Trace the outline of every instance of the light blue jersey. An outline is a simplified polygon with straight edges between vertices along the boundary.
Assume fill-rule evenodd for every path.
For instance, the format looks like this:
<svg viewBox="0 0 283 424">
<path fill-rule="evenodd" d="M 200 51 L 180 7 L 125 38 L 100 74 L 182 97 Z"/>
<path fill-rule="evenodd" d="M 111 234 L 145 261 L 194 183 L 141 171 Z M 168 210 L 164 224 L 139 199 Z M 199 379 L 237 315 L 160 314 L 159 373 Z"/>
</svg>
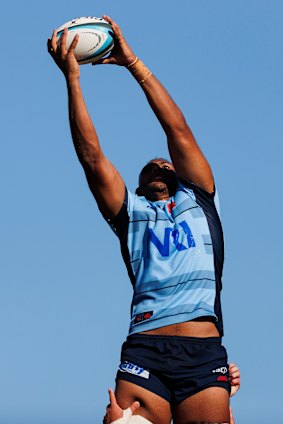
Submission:
<svg viewBox="0 0 283 424">
<path fill-rule="evenodd" d="M 210 194 L 190 184 L 179 184 L 175 194 L 167 201 L 160 201 L 152 202 L 143 197 L 127 192 L 125 203 L 112 225 L 120 239 L 123 257 L 134 289 L 129 335 L 203 317 L 213 317 L 221 335 L 223 334 L 220 301 L 221 279 L 223 264 L 223 235 L 214 193 Z"/>
</svg>

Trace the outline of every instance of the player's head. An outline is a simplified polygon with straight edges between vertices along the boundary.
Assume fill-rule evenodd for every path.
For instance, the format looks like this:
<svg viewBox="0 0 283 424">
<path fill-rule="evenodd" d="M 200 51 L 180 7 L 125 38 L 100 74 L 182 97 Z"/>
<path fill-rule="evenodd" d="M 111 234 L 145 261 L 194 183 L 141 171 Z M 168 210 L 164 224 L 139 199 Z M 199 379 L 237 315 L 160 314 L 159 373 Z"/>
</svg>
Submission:
<svg viewBox="0 0 283 424">
<path fill-rule="evenodd" d="M 136 190 L 136 194 L 140 196 L 145 196 L 149 200 L 153 201 L 160 200 L 166 200 L 171 196 L 175 194 L 178 182 L 177 176 L 173 165 L 171 162 L 163 158 L 156 158 L 149 161 L 141 171 L 139 177 L 139 186 Z"/>
</svg>

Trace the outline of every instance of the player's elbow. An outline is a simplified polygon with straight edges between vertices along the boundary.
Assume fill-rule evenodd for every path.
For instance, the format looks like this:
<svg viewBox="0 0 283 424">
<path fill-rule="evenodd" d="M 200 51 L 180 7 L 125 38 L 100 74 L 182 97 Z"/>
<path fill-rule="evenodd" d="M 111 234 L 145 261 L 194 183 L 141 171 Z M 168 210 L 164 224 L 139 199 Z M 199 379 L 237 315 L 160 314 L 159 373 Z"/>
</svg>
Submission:
<svg viewBox="0 0 283 424">
<path fill-rule="evenodd" d="M 167 122 L 166 127 L 165 129 L 167 134 L 172 135 L 172 134 L 182 136 L 186 134 L 188 132 L 189 128 L 184 117 L 181 112 L 177 115 L 171 116 L 169 121 Z"/>
</svg>

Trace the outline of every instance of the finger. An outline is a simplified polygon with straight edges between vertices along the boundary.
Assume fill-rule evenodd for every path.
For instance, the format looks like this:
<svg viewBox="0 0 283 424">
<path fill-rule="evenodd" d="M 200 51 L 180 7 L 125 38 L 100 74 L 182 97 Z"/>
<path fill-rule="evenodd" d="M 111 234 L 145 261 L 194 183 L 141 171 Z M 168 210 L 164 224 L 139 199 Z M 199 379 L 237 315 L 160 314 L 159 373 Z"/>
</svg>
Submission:
<svg viewBox="0 0 283 424">
<path fill-rule="evenodd" d="M 130 407 L 132 414 L 140 407 L 140 403 L 137 401 L 135 401 Z"/>
<path fill-rule="evenodd" d="M 55 30 L 57 29 L 53 30 L 51 41 L 51 46 L 54 52 L 56 53 L 57 47 L 57 30 Z"/>
<path fill-rule="evenodd" d="M 103 17 L 107 22 L 111 24 L 115 37 L 119 39 L 120 38 L 122 37 L 122 32 L 120 28 L 116 22 L 108 16 L 107 15 L 103 15 Z"/>
<path fill-rule="evenodd" d="M 233 391 L 237 391 L 240 387 L 240 381 L 235 380 L 230 382 L 231 384 L 231 390 Z"/>
<path fill-rule="evenodd" d="M 230 375 L 233 379 L 241 377 L 240 376 L 240 372 L 238 371 L 234 371 L 236 372 L 230 373 Z"/>
<path fill-rule="evenodd" d="M 114 406 L 118 404 L 117 403 L 115 395 L 112 389 L 110 387 L 108 390 L 109 394 L 110 404 L 110 406 Z"/>
<path fill-rule="evenodd" d="M 235 371 L 235 372 L 230 373 L 230 378 L 234 379 L 235 378 L 240 378 L 240 372 L 239 371 Z"/>
<path fill-rule="evenodd" d="M 111 24 L 112 20 L 111 19 L 108 15 L 103 15 L 102 18 L 107 21 L 107 22 Z"/>
<path fill-rule="evenodd" d="M 70 46 L 68 51 L 69 53 L 73 53 L 78 43 L 79 39 L 79 35 L 77 34 L 76 34 Z"/>
<path fill-rule="evenodd" d="M 229 374 L 232 375 L 239 375 L 240 377 L 240 370 L 236 367 L 231 367 L 233 368 L 229 369 Z"/>
<path fill-rule="evenodd" d="M 238 366 L 236 364 L 232 363 L 229 365 L 229 371 L 233 370 L 234 371 L 235 370 L 239 370 Z"/>
<path fill-rule="evenodd" d="M 111 58 L 104 58 L 106 59 L 101 59 L 97 61 L 93 62 L 92 63 L 93 66 L 101 64 L 110 64 L 112 63 Z"/>
<path fill-rule="evenodd" d="M 240 386 L 240 379 L 238 378 L 234 378 L 236 379 L 233 379 L 230 381 L 232 386 Z"/>
<path fill-rule="evenodd" d="M 234 385 L 237 389 L 237 391 L 240 387 L 240 381 L 239 380 L 235 380 L 231 382 L 231 387 L 234 387 Z"/>
<path fill-rule="evenodd" d="M 65 28 L 61 37 L 61 55 L 64 56 L 67 52 L 66 46 L 66 42 L 67 38 L 68 30 L 69 29 Z"/>
<path fill-rule="evenodd" d="M 53 54 L 53 49 L 51 44 L 51 40 L 52 39 L 48 38 L 47 43 L 47 48 L 49 53 L 52 54 Z"/>
<path fill-rule="evenodd" d="M 234 367 L 236 368 L 233 368 L 229 369 L 229 372 L 230 376 L 240 376 L 240 372 L 238 368 Z"/>
</svg>

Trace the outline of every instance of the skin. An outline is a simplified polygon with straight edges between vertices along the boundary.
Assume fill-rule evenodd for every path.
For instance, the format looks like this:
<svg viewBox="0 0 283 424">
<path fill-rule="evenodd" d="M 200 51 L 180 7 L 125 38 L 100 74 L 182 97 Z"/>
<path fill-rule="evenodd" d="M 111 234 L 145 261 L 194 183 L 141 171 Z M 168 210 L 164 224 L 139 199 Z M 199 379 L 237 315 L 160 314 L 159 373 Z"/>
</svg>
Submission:
<svg viewBox="0 0 283 424">
<path fill-rule="evenodd" d="M 170 196 L 174 195 L 176 190 L 177 182 L 177 175 L 174 168 L 173 164 L 163 159 L 153 159 L 143 168 L 140 174 L 139 181 L 139 186 L 135 193 L 141 196 L 145 196 L 149 200 L 153 201 L 160 200 L 168 200 Z"/>
<path fill-rule="evenodd" d="M 74 54 L 79 38 L 75 37 L 69 49 L 66 49 L 67 30 L 65 28 L 60 45 L 57 45 L 56 29 L 48 41 L 48 50 L 54 61 L 62 72 L 67 83 L 69 118 L 73 142 L 76 153 L 85 173 L 88 184 L 101 212 L 106 219 L 111 219 L 115 217 L 121 208 L 124 199 L 125 189 L 125 184 L 119 172 L 104 154 L 99 139 L 85 103 L 80 83 L 80 69 Z M 154 176 L 150 170 L 140 176 L 139 195 L 145 195 L 150 201 L 167 200 L 172 193 L 176 176 L 193 183 L 209 193 L 214 191 L 214 182 L 212 172 L 209 164 L 198 145 L 181 111 L 155 76 L 151 75 L 140 86 L 163 129 L 166 137 L 170 156 L 172 163 L 159 158 L 150 162 L 157 165 L 157 172 Z M 182 402 L 173 412 L 174 423 L 181 424 L 189 423 L 192 418 L 199 422 L 210 419 L 214 422 L 229 422 L 229 400 L 225 389 L 214 387 L 203 391 Z M 116 395 L 118 403 L 125 409 L 136 400 L 140 401 L 140 410 L 145 417 L 156 424 L 169 424 L 171 417 L 170 405 L 163 399 L 146 390 L 125 381 L 119 381 L 116 388 Z M 156 334 L 201 337 L 220 336 L 213 322 L 202 319 L 173 325 L 149 331 L 148 334 Z M 115 46 L 108 58 L 101 60 L 95 64 L 113 64 L 126 67 L 135 60 L 136 56 L 124 38 L 119 26 L 108 16 L 103 16 L 112 26 L 115 37 Z M 199 408 L 199 405 L 210 405 L 210 408 Z"/>
<path fill-rule="evenodd" d="M 234 396 L 236 394 L 240 387 L 240 371 L 236 364 L 232 363 L 229 366 L 229 370 L 231 386 L 231 390 L 230 397 Z M 233 416 L 232 409 L 230 406 L 230 424 L 235 424 L 234 418 Z"/>
</svg>

